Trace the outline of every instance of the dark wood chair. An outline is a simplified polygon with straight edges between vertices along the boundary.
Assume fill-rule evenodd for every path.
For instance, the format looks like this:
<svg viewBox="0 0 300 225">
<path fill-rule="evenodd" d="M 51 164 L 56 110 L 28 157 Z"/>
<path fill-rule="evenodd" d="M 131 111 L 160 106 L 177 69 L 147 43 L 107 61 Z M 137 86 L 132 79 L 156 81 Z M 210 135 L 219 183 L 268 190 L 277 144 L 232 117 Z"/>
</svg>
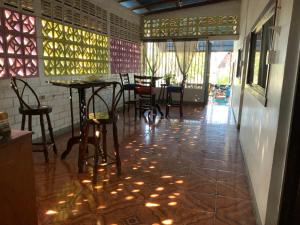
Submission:
<svg viewBox="0 0 300 225">
<path fill-rule="evenodd" d="M 166 98 L 165 100 L 166 95 L 165 97 L 166 93 L 166 89 L 168 85 L 166 83 L 162 83 L 161 86 L 159 94 L 158 101 L 160 103 L 165 103 Z"/>
<path fill-rule="evenodd" d="M 180 111 L 180 117 L 183 117 L 183 100 L 185 85 L 186 80 L 186 76 L 184 76 L 180 85 L 177 86 L 171 85 L 167 87 L 167 95 L 166 112 L 166 117 L 170 116 L 169 115 L 170 106 L 171 107 L 179 107 Z M 179 95 L 179 101 L 177 101 L 173 100 L 173 95 L 175 94 Z"/>
<path fill-rule="evenodd" d="M 35 152 L 43 152 L 45 157 L 45 161 L 47 162 L 49 161 L 48 154 L 48 149 L 51 145 L 53 147 L 53 151 L 57 154 L 57 150 L 53 134 L 53 130 L 49 114 L 52 112 L 52 108 L 46 105 L 42 105 L 37 95 L 31 86 L 24 80 L 13 77 L 11 80 L 11 86 L 18 98 L 20 104 L 19 109 L 20 114 L 21 113 L 22 117 L 21 130 L 25 130 L 26 117 L 28 117 L 28 130 L 32 132 L 32 116 L 39 116 L 41 129 L 42 139 L 42 143 L 33 143 L 33 145 L 40 145 L 44 148 L 41 150 L 35 150 Z M 35 100 L 36 104 L 31 104 L 27 103 L 24 99 L 24 93 L 28 94 Z M 50 138 L 50 142 L 47 141 L 44 120 L 44 116 L 46 116 Z"/>
<path fill-rule="evenodd" d="M 117 107 L 121 97 L 123 93 L 122 85 L 118 82 L 108 82 L 105 85 L 95 90 L 91 97 L 89 99 L 87 103 L 87 118 L 84 129 L 83 138 L 80 149 L 84 150 L 80 154 L 86 154 L 82 158 L 83 162 L 88 162 L 92 157 L 93 161 L 93 165 L 92 163 L 94 177 L 96 180 L 99 164 L 99 160 L 101 157 L 101 165 L 105 165 L 116 164 L 118 174 L 121 174 L 121 163 L 119 151 L 118 133 L 117 126 L 118 115 L 117 114 Z M 109 155 L 107 151 L 107 125 L 112 125 L 113 131 L 114 153 L 113 155 Z M 92 127 L 96 127 L 95 133 L 93 134 L 94 138 L 94 144 L 95 148 L 93 155 L 87 155 L 86 150 L 88 145 L 90 129 Z M 90 110 L 92 103 L 95 99 L 96 104 L 102 104 L 104 109 L 99 112 L 95 112 L 94 109 Z M 112 98 L 105 100 L 101 94 L 108 91 L 112 92 L 111 93 Z"/>
<path fill-rule="evenodd" d="M 139 110 L 139 116 L 141 119 L 141 115 L 146 111 L 149 110 L 154 112 L 154 114 L 156 113 L 155 102 L 156 95 L 153 91 L 153 81 L 151 76 L 144 76 L 134 75 L 135 89 L 135 94 L 137 97 L 135 109 L 136 111 Z"/>
<path fill-rule="evenodd" d="M 132 98 L 131 93 L 132 92 L 134 93 L 135 88 L 135 84 L 134 83 L 130 83 L 129 74 L 127 73 L 124 74 L 120 73 L 119 75 L 123 90 L 124 90 L 122 95 L 123 101 L 123 113 L 125 113 L 125 108 L 127 104 L 128 108 L 127 109 L 129 113 L 130 107 L 130 105 L 134 105 L 136 104 L 135 97 L 134 99 L 130 99 Z M 128 95 L 128 100 L 125 100 L 125 91 L 127 91 Z"/>
</svg>

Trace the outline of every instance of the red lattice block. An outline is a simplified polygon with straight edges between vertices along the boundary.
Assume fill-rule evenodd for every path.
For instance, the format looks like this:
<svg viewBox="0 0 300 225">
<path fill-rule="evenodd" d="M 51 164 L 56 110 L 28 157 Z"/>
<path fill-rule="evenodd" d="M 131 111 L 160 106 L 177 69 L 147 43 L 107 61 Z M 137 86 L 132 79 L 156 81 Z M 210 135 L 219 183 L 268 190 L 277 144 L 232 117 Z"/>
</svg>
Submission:
<svg viewBox="0 0 300 225">
<path fill-rule="evenodd" d="M 110 41 L 111 63 L 111 72 L 114 73 L 140 73 L 140 69 L 141 57 L 140 44 L 126 41 L 118 39 L 112 38 Z"/>
<path fill-rule="evenodd" d="M 15 76 L 27 77 L 34 76 L 38 75 L 38 58 L 37 53 L 36 30 L 36 21 L 35 17 L 27 15 L 17 12 L 11 10 L 5 9 L 0 8 L 0 78 Z"/>
</svg>

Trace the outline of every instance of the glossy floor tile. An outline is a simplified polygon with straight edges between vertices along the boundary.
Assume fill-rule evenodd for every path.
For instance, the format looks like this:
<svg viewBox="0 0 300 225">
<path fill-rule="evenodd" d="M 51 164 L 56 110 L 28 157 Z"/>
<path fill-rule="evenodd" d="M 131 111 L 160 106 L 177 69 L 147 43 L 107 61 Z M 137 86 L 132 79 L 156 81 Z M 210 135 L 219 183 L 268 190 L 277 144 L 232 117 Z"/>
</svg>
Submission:
<svg viewBox="0 0 300 225">
<path fill-rule="evenodd" d="M 230 108 L 226 106 L 209 105 L 206 109 L 199 107 L 186 106 L 183 121 L 178 118 L 178 112 L 173 109 L 169 120 L 165 119 L 156 125 L 150 127 L 141 120 L 135 121 L 133 117 L 127 114 L 121 115 L 118 124 L 118 129 L 121 149 L 122 169 L 122 175 L 117 177 L 115 167 L 99 167 L 98 184 L 92 184 L 91 172 L 88 168 L 84 174 L 77 174 L 77 162 L 78 146 L 74 147 L 70 155 L 63 161 L 51 152 L 49 164 L 45 164 L 42 154 L 34 153 L 36 184 L 38 203 L 39 225 L 162 225 L 166 224 L 187 225 L 254 225 L 255 222 L 243 159 L 236 130 Z M 59 149 L 59 155 L 63 152 L 70 134 L 66 134 L 56 138 Z M 108 143 L 111 150 L 112 141 L 109 134 Z"/>
</svg>

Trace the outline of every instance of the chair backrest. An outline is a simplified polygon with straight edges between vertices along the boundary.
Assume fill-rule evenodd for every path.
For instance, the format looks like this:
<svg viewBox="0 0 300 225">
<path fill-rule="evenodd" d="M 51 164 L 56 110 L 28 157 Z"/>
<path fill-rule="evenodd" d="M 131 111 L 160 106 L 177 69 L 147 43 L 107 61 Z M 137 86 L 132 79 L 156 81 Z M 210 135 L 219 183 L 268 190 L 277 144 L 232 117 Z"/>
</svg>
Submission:
<svg viewBox="0 0 300 225">
<path fill-rule="evenodd" d="M 104 106 L 104 110 L 101 112 L 108 113 L 110 117 L 110 119 L 116 119 L 116 113 L 117 107 L 123 92 L 123 89 L 121 83 L 113 81 L 114 82 L 107 82 L 102 86 L 93 92 L 92 96 L 89 99 L 87 103 L 87 114 L 89 117 L 91 104 L 94 100 L 96 102 L 98 98 L 100 104 L 102 103 Z M 104 97 L 107 95 L 107 92 L 111 92 L 111 97 L 112 98 L 108 99 Z"/>
<path fill-rule="evenodd" d="M 36 104 L 39 108 L 41 104 L 37 95 L 30 85 L 25 81 L 21 79 L 15 78 L 17 77 L 12 77 L 11 80 L 11 87 L 16 94 L 18 98 L 20 104 L 20 108 L 22 109 L 26 108 L 27 109 L 32 109 L 29 104 L 24 99 L 24 93 L 26 93 L 28 91 L 33 96 L 36 101 Z"/>
<path fill-rule="evenodd" d="M 146 76 L 134 75 L 134 83 L 138 86 L 144 86 L 151 87 L 152 85 L 152 77 L 150 76 Z"/>
<path fill-rule="evenodd" d="M 123 85 L 130 84 L 129 75 L 128 73 L 123 73 L 125 74 L 121 73 L 118 75 L 120 76 L 121 84 Z"/>
</svg>

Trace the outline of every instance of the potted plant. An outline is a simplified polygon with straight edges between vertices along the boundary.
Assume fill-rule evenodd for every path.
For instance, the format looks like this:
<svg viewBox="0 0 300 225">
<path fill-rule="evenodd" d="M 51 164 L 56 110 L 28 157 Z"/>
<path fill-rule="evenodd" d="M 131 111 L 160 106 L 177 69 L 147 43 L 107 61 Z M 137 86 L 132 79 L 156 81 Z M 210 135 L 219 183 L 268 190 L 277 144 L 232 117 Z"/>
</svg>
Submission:
<svg viewBox="0 0 300 225">
<path fill-rule="evenodd" d="M 175 77 L 175 75 L 176 74 L 168 73 L 164 75 L 164 78 L 167 85 L 170 85 L 171 83 L 171 79 L 172 81 Z"/>
</svg>

